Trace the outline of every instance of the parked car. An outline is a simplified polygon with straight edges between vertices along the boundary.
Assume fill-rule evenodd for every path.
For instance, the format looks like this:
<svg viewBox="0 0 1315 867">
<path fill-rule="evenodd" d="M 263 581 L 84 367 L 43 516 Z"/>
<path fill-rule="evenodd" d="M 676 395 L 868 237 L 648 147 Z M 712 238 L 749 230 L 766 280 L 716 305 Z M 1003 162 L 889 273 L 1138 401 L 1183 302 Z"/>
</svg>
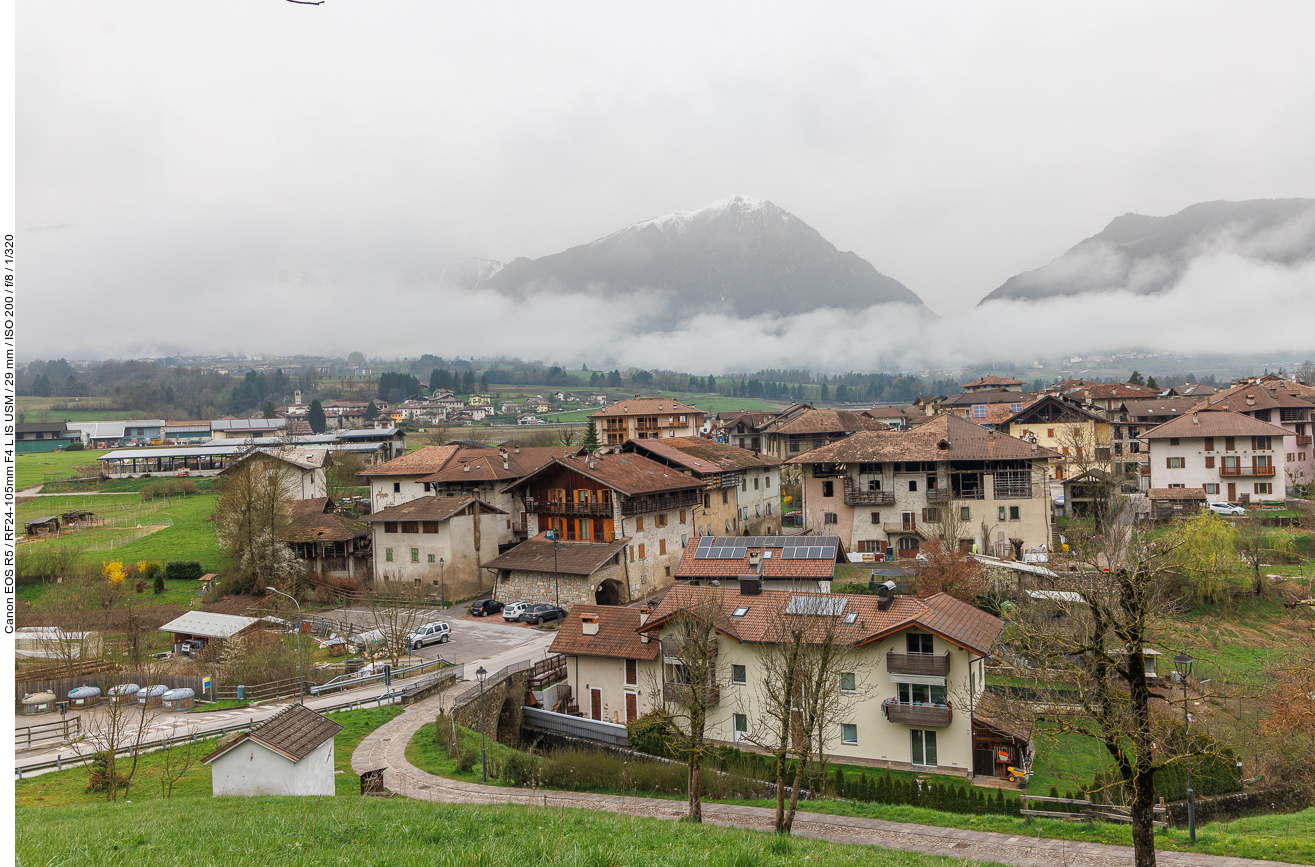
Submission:
<svg viewBox="0 0 1315 867">
<path fill-rule="evenodd" d="M 432 643 L 446 643 L 450 637 L 451 629 L 448 623 L 441 621 L 435 621 L 421 626 L 409 636 L 408 643 L 414 650 Z"/>
<path fill-rule="evenodd" d="M 1242 516 L 1247 514 L 1247 509 L 1239 504 L 1223 502 L 1225 503 L 1209 503 L 1208 508 L 1216 514 L 1223 516 Z"/>
<path fill-rule="evenodd" d="M 525 602 L 515 602 L 505 606 L 502 611 L 503 616 L 505 621 L 512 622 L 520 621 L 522 613 L 531 605 Z"/>
<path fill-rule="evenodd" d="M 539 604 L 527 608 L 521 615 L 521 621 L 536 625 L 548 620 L 558 620 L 565 617 L 566 613 L 563 609 L 547 604 Z"/>
<path fill-rule="evenodd" d="M 484 599 L 472 603 L 469 610 L 471 615 L 476 616 L 487 616 L 501 611 L 504 607 L 502 603 L 493 599 Z"/>
</svg>

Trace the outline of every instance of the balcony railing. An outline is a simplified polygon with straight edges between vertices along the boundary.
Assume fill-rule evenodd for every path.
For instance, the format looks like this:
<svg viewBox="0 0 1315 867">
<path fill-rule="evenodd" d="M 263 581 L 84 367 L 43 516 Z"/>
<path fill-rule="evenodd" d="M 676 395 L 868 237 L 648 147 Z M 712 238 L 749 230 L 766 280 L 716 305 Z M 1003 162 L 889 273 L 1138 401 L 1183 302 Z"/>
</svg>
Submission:
<svg viewBox="0 0 1315 867">
<path fill-rule="evenodd" d="M 627 516 L 652 512 L 668 511 L 674 509 L 693 507 L 702 503 L 702 495 L 697 489 L 670 494 L 627 498 L 621 505 L 621 514 Z"/>
<path fill-rule="evenodd" d="M 930 676 L 946 676 L 950 669 L 950 657 L 948 653 L 940 654 L 914 653 L 899 652 L 893 650 L 887 652 L 887 666 L 890 674 L 900 674 Z"/>
<path fill-rule="evenodd" d="M 526 512 L 540 514 L 595 516 L 613 517 L 613 505 L 609 503 L 588 503 L 553 501 L 547 501 L 526 497 Z"/>
<path fill-rule="evenodd" d="M 1149 477 L 1151 474 L 1151 469 L 1149 465 L 1143 464 L 1140 468 L 1140 475 L 1144 477 Z"/>
<path fill-rule="evenodd" d="M 696 649 L 689 654 L 683 654 L 682 649 L 684 645 L 680 639 L 674 638 L 665 638 L 661 640 L 663 655 L 667 662 L 676 663 L 681 663 L 683 657 L 692 660 L 701 655 Z M 715 657 L 719 652 L 719 644 L 714 640 L 709 643 L 709 655 Z"/>
<path fill-rule="evenodd" d="M 927 703 L 904 703 L 892 697 L 883 702 L 882 708 L 889 721 L 924 728 L 944 728 L 949 726 L 952 720 L 952 703 L 948 701 L 943 705 L 935 705 Z"/>
<path fill-rule="evenodd" d="M 856 490 L 852 477 L 846 476 L 843 483 L 844 495 L 844 503 L 851 506 L 856 505 L 893 505 L 895 501 L 894 494 L 889 492 Z"/>
<path fill-rule="evenodd" d="M 663 687 L 663 696 L 665 701 L 681 704 L 688 707 L 695 694 L 692 685 L 677 682 L 666 682 Z M 704 704 L 705 708 L 719 704 L 720 690 L 719 685 L 713 685 L 706 688 Z"/>
<path fill-rule="evenodd" d="M 1312 443 L 1312 437 L 1308 435 L 1296 437 L 1296 446 L 1310 446 Z"/>
<path fill-rule="evenodd" d="M 1258 476 L 1267 477 L 1276 475 L 1276 465 L 1252 465 L 1250 466 L 1220 466 L 1220 476 Z"/>
<path fill-rule="evenodd" d="M 941 489 L 937 488 L 926 492 L 926 498 L 928 502 L 946 502 L 954 500 L 979 500 L 984 499 L 984 491 L 980 488 L 956 492 L 949 488 Z"/>
</svg>

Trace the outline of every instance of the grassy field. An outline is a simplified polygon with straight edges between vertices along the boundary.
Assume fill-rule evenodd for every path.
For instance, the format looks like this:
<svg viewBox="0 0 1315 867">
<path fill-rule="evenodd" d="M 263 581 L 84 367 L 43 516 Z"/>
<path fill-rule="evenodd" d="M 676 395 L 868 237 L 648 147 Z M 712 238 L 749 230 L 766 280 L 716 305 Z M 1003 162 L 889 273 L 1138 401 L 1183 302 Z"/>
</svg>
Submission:
<svg viewBox="0 0 1315 867">
<path fill-rule="evenodd" d="M 778 839 L 769 834 L 586 811 L 509 806 L 483 807 L 368 798 L 216 798 L 199 811 L 195 799 L 174 799 L 160 803 L 107 804 L 42 810 L 18 809 L 16 851 L 19 864 L 213 864 L 228 867 L 275 867 L 279 865 L 348 865 L 474 867 L 515 864 L 544 864 L 571 867 L 922 867 L 947 867 L 966 863 L 956 859 L 803 839 Z"/>
<path fill-rule="evenodd" d="M 87 768 L 72 768 L 64 771 L 39 775 L 14 783 L 17 807 L 54 807 L 95 804 L 104 801 L 104 794 L 94 795 L 86 792 Z M 367 734 L 402 712 L 398 707 L 384 707 L 334 713 L 329 716 L 345 728 L 335 739 L 335 763 L 337 794 L 342 796 L 359 794 L 359 778 L 351 772 L 350 754 Z M 165 763 L 163 751 L 143 754 L 129 794 L 133 803 L 163 800 L 161 781 Z M 197 761 L 174 785 L 173 798 L 211 798 L 211 768 Z M 199 743 L 195 755 L 202 757 L 214 749 L 217 742 L 213 739 Z M 189 726 L 203 725 L 205 720 L 190 717 L 179 721 L 179 733 L 185 732 Z"/>
<path fill-rule="evenodd" d="M 51 480 L 55 476 L 67 476 L 75 473 L 75 467 L 96 467 L 98 458 L 108 452 L 104 450 L 84 450 L 82 451 L 63 451 L 19 453 L 16 457 L 16 483 L 18 490 L 24 490 Z"/>
<path fill-rule="evenodd" d="M 145 414 L 140 411 L 115 409 L 110 398 L 28 397 L 17 397 L 17 411 L 22 413 L 26 423 L 61 421 L 75 422 L 84 421 L 121 420 L 143 418 Z"/>
</svg>

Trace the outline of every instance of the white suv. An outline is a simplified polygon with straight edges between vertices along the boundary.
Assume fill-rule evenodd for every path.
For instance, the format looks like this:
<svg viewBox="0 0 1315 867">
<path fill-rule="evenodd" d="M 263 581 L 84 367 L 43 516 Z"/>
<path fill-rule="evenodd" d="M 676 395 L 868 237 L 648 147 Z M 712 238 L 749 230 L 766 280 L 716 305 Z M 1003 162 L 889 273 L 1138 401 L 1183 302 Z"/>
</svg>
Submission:
<svg viewBox="0 0 1315 867">
<path fill-rule="evenodd" d="M 420 626 L 408 639 L 411 648 L 419 648 L 431 643 L 445 643 L 449 640 L 451 630 L 449 624 L 442 621 L 436 621 Z"/>
<path fill-rule="evenodd" d="M 518 622 L 523 612 L 530 607 L 530 603 L 522 602 L 514 602 L 504 607 L 502 614 L 504 621 L 511 622 Z"/>
</svg>

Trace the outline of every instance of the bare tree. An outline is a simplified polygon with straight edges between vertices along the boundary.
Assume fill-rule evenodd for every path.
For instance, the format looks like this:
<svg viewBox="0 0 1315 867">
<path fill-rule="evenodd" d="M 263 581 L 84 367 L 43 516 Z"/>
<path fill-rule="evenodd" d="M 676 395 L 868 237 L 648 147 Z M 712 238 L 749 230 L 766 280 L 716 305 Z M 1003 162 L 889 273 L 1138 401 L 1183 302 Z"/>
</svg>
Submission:
<svg viewBox="0 0 1315 867">
<path fill-rule="evenodd" d="M 579 440 L 579 430 L 574 427 L 564 427 L 557 430 L 557 442 L 562 445 L 569 446 L 576 444 Z"/>
<path fill-rule="evenodd" d="M 366 619 L 364 631 L 377 633 L 377 641 L 372 643 L 372 656 L 389 660 L 395 667 L 403 657 L 411 655 L 410 636 L 433 616 L 433 611 L 423 606 L 428 597 L 423 586 L 404 581 L 385 578 L 376 583 L 376 591 L 368 596 L 364 604 Z M 377 588 L 386 588 L 386 592 Z"/>
<path fill-rule="evenodd" d="M 195 734 L 196 726 L 179 733 L 179 723 L 175 721 L 170 738 L 170 742 L 162 752 L 160 781 L 162 798 L 170 798 L 176 783 L 197 764 L 202 754 L 202 743 L 191 738 L 179 741 L 182 737 Z"/>
<path fill-rule="evenodd" d="M 162 708 L 137 704 L 133 695 L 124 696 L 125 701 L 114 701 L 110 690 L 122 683 L 118 674 L 106 673 L 98 676 L 98 683 L 107 699 L 98 711 L 82 715 L 82 740 L 73 747 L 78 755 L 92 758 L 89 768 L 92 775 L 92 789 L 98 791 L 103 788 L 107 801 L 116 801 L 120 790 L 126 798 L 139 764 L 141 752 L 149 739 L 152 726 L 162 712 Z M 147 665 L 142 672 L 143 686 L 149 686 L 154 673 Z"/>
<path fill-rule="evenodd" d="M 1234 548 L 1253 574 L 1253 592 L 1258 597 L 1264 596 L 1266 588 L 1260 567 L 1270 549 L 1269 539 L 1258 513 L 1249 509 L 1247 515 L 1241 517 L 1235 522 Z"/>
</svg>

